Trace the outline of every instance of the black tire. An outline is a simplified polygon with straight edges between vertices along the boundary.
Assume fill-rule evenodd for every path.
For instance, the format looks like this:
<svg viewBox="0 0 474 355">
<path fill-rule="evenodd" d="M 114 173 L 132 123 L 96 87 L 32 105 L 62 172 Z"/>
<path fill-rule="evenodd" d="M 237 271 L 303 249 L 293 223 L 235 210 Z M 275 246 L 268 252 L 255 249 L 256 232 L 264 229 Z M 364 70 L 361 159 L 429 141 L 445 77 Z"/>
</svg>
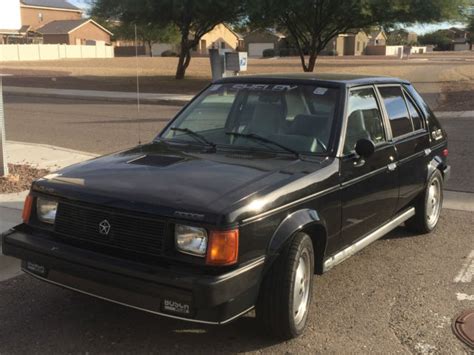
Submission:
<svg viewBox="0 0 474 355">
<path fill-rule="evenodd" d="M 412 231 L 421 234 L 429 233 L 435 229 L 439 219 L 439 214 L 441 210 L 443 201 L 443 177 L 440 171 L 436 170 L 431 176 L 424 191 L 417 200 L 415 206 L 415 216 L 406 221 L 405 226 Z M 429 216 L 431 210 L 429 204 L 433 202 L 433 198 L 430 198 L 430 188 L 432 188 L 433 184 L 438 184 L 439 188 L 439 196 L 437 199 L 438 209 L 437 216 L 434 218 Z"/>
<path fill-rule="evenodd" d="M 297 337 L 303 333 L 307 320 L 311 302 L 313 278 L 314 274 L 314 254 L 313 245 L 310 237 L 306 234 L 302 233 L 298 233 L 281 252 L 262 282 L 256 308 L 256 313 L 257 319 L 263 331 L 281 340 L 288 340 Z M 306 296 L 300 298 L 307 299 L 305 310 L 295 315 L 293 311 L 295 283 L 297 271 L 300 265 L 300 258 L 309 259 L 309 275 L 306 279 L 308 284 L 304 287 L 297 285 L 299 292 L 304 288 L 303 294 L 310 293 Z"/>
</svg>

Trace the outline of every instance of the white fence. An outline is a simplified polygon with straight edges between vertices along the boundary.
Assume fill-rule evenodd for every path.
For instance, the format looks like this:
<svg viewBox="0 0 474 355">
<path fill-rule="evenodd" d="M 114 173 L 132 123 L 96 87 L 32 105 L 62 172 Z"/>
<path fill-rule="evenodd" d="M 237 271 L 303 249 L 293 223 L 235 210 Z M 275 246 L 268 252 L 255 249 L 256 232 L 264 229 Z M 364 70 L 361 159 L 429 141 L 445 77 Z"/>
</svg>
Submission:
<svg viewBox="0 0 474 355">
<path fill-rule="evenodd" d="M 394 56 L 403 57 L 404 46 L 400 46 L 394 45 L 392 46 L 386 46 L 386 51 L 385 55 L 390 56 Z"/>
<path fill-rule="evenodd" d="M 17 45 L 0 45 L 0 62 L 7 61 L 32 61 L 47 60 L 70 59 L 106 58 L 114 58 L 114 48 L 110 46 L 100 45 L 91 46 L 79 45 L 34 44 L 19 44 Z"/>
<path fill-rule="evenodd" d="M 424 54 L 428 51 L 426 46 L 412 46 L 410 49 L 410 54 Z"/>
</svg>

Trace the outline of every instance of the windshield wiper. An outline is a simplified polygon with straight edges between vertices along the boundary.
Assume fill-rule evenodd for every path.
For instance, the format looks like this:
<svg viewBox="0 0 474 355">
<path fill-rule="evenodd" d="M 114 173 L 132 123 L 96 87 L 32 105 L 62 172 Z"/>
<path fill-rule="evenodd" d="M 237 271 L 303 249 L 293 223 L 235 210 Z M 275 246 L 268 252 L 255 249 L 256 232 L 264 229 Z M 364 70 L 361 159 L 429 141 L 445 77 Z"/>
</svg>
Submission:
<svg viewBox="0 0 474 355">
<path fill-rule="evenodd" d="M 192 137 L 193 137 L 198 141 L 212 147 L 212 148 L 216 148 L 216 144 L 208 140 L 202 135 L 188 128 L 185 128 L 173 127 L 169 129 L 173 130 L 171 131 L 176 131 L 180 132 L 187 133 Z"/>
<path fill-rule="evenodd" d="M 238 137 L 250 138 L 256 140 L 266 143 L 268 143 L 278 147 L 288 152 L 293 154 L 299 159 L 301 158 L 300 153 L 295 150 L 270 139 L 267 138 L 254 133 L 248 133 L 230 132 L 226 132 L 226 135 L 230 135 Z"/>
</svg>

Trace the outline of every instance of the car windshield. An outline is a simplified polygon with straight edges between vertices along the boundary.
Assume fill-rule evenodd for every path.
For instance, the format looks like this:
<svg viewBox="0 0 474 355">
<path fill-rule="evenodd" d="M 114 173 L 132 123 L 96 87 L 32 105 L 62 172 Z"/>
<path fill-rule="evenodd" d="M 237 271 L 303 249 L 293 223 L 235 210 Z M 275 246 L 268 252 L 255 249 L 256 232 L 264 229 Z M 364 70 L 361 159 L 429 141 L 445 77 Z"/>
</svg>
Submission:
<svg viewBox="0 0 474 355">
<path fill-rule="evenodd" d="M 213 84 L 186 108 L 161 135 L 161 139 L 172 141 L 183 141 L 216 146 L 229 146 L 238 148 L 263 149 L 281 152 L 305 154 L 325 154 L 328 150 L 338 97 L 338 89 L 314 85 L 239 84 Z"/>
</svg>

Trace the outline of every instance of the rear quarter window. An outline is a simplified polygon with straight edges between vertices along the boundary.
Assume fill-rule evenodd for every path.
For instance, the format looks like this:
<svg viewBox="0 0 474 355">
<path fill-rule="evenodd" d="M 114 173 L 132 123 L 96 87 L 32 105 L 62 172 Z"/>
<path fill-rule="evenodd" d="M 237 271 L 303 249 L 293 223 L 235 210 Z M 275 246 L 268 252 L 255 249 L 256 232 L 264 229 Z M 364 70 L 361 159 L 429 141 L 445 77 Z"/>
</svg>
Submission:
<svg viewBox="0 0 474 355">
<path fill-rule="evenodd" d="M 415 131 L 419 130 L 423 128 L 422 116 L 418 108 L 417 107 L 408 95 L 406 95 L 406 99 L 407 105 L 409 110 L 413 125 Z"/>
<path fill-rule="evenodd" d="M 442 129 L 441 125 L 435 116 L 431 109 L 421 96 L 415 89 L 412 85 L 405 85 L 404 87 L 414 99 L 422 111 L 425 117 L 426 121 L 427 130 L 430 132 L 436 131 Z M 443 130 L 444 134 L 447 134 L 444 132 Z"/>
</svg>

